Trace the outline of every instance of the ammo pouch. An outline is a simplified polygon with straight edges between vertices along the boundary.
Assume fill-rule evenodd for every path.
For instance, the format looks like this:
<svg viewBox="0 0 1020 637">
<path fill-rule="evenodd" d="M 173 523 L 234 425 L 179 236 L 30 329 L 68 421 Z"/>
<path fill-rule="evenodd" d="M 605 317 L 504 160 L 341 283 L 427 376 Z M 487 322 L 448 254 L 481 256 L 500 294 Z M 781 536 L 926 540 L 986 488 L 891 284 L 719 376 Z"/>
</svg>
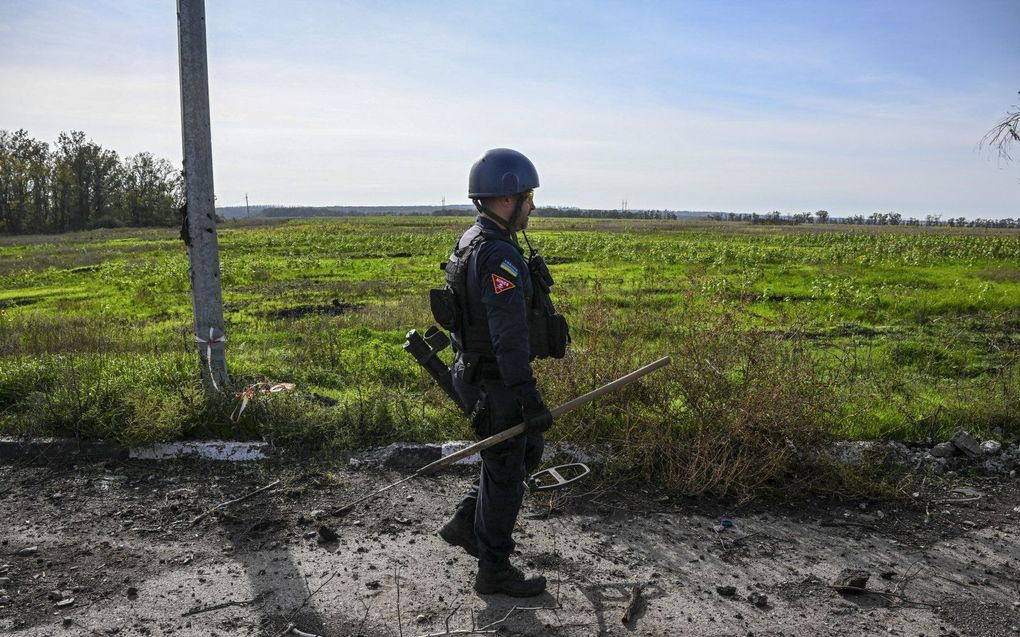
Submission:
<svg viewBox="0 0 1020 637">
<path fill-rule="evenodd" d="M 529 316 L 529 343 L 532 356 L 536 358 L 563 358 L 570 340 L 569 331 L 565 317 L 556 312 L 549 294 L 553 280 L 543 258 L 534 252 L 528 262 L 534 288 L 534 296 Z"/>
<path fill-rule="evenodd" d="M 529 324 L 529 343 L 531 355 L 535 358 L 564 358 L 567 346 L 570 341 L 569 330 L 565 317 L 557 313 L 547 313 L 543 307 L 532 308 Z"/>
<path fill-rule="evenodd" d="M 435 321 L 442 327 L 451 332 L 458 332 L 460 328 L 460 314 L 458 302 L 454 292 L 449 286 L 442 288 L 434 288 L 429 291 L 430 306 Z"/>
</svg>

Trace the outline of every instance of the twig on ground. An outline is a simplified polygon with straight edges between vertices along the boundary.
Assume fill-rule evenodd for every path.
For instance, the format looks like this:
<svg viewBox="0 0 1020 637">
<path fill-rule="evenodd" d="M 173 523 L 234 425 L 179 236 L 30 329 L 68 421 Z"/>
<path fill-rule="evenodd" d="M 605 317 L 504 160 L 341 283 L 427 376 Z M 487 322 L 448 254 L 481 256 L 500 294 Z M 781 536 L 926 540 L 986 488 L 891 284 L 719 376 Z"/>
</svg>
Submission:
<svg viewBox="0 0 1020 637">
<path fill-rule="evenodd" d="M 923 570 L 924 566 L 920 566 L 916 571 L 912 572 L 913 568 L 923 561 L 923 558 L 917 560 L 910 565 L 905 572 L 903 577 L 899 580 L 893 590 L 893 593 L 906 592 L 906 586 Z"/>
<path fill-rule="evenodd" d="M 399 637 L 403 637 L 401 612 L 400 593 L 399 566 L 396 566 L 394 575 L 396 586 L 396 606 L 398 626 L 398 633 Z"/>
<path fill-rule="evenodd" d="M 878 596 L 890 601 L 894 599 L 898 600 L 905 604 L 933 608 L 937 608 L 939 605 L 913 600 L 901 594 L 889 592 L 884 592 L 871 589 L 851 586 L 835 585 L 827 585 L 832 589 L 842 593 L 859 594 L 869 594 Z"/>
<path fill-rule="evenodd" d="M 284 635 L 294 635 L 297 637 L 319 637 L 321 636 L 312 633 L 308 633 L 298 629 L 294 623 L 289 623 L 283 631 L 276 636 L 281 637 Z"/>
<path fill-rule="evenodd" d="M 835 520 L 821 521 L 819 525 L 823 527 L 857 527 L 869 530 L 875 532 L 880 532 L 880 529 L 870 524 L 849 521 Z"/>
<path fill-rule="evenodd" d="M 313 591 L 310 591 L 308 595 L 302 603 L 287 616 L 285 620 L 288 624 L 288 628 L 278 635 L 285 634 L 294 627 L 293 623 L 291 621 L 296 614 L 302 610 L 319 591 L 336 577 L 339 573 L 339 571 L 335 571 Z"/>
<path fill-rule="evenodd" d="M 444 632 L 430 633 L 417 636 L 420 637 L 444 637 L 465 635 L 492 634 L 499 632 L 499 627 L 510 619 L 513 614 L 520 611 L 558 610 L 562 607 L 557 602 L 557 606 L 524 607 L 514 606 L 501 618 L 479 627 L 473 627 L 469 629 L 460 629 L 450 630 L 448 626 Z"/>
<path fill-rule="evenodd" d="M 244 606 L 261 601 L 268 593 L 261 593 L 251 600 L 231 601 L 205 607 L 196 607 L 189 610 L 182 614 L 181 617 L 186 617 L 212 611 L 234 606 Z"/>
<path fill-rule="evenodd" d="M 279 484 L 280 484 L 281 480 L 277 480 L 269 484 L 238 498 L 218 504 L 205 512 L 199 515 L 192 520 L 192 525 L 196 524 L 209 515 L 223 508 L 236 504 L 274 487 Z"/>
<path fill-rule="evenodd" d="M 971 502 L 979 500 L 984 496 L 978 496 L 968 497 L 966 498 L 948 499 L 938 500 L 934 502 L 937 504 L 953 504 Z"/>
<path fill-rule="evenodd" d="M 449 613 L 445 619 L 444 624 L 446 632 L 449 633 L 450 629 L 449 623 L 453 616 L 460 607 L 463 600 L 458 600 Z"/>
<path fill-rule="evenodd" d="M 641 587 L 639 584 L 635 584 L 632 588 L 621 619 L 622 623 L 626 624 L 630 622 L 639 603 L 641 592 Z"/>
</svg>

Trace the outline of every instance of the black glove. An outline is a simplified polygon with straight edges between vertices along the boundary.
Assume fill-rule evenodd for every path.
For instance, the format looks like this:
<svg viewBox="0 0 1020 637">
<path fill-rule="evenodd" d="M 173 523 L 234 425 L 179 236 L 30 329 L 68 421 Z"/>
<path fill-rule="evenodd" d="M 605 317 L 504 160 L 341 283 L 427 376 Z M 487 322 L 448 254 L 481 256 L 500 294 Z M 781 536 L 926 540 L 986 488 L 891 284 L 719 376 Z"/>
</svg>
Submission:
<svg viewBox="0 0 1020 637">
<path fill-rule="evenodd" d="M 553 417 L 551 412 L 543 402 L 529 402 L 524 404 L 523 409 L 523 416 L 527 432 L 539 432 L 543 433 L 549 429 L 553 423 Z"/>
</svg>

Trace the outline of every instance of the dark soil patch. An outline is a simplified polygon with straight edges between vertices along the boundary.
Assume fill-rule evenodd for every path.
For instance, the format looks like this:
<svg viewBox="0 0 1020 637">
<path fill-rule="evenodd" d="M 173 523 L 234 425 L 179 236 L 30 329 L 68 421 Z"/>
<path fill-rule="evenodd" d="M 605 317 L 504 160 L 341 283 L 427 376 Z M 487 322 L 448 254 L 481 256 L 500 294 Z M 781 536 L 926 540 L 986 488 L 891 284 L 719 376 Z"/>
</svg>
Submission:
<svg viewBox="0 0 1020 637">
<path fill-rule="evenodd" d="M 331 303 L 321 305 L 307 304 L 294 306 L 271 311 L 264 313 L 266 317 L 274 320 L 287 319 L 296 319 L 311 315 L 340 316 L 358 309 L 360 306 L 356 304 L 343 302 L 337 299 L 333 299 Z"/>
</svg>

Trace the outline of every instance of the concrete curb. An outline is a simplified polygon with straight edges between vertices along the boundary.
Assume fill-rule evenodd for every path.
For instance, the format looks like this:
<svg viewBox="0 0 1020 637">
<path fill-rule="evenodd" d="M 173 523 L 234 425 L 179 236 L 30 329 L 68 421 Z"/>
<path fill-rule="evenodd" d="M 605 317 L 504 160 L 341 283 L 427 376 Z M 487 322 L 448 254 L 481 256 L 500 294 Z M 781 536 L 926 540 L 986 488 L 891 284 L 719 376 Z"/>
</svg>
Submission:
<svg viewBox="0 0 1020 637">
<path fill-rule="evenodd" d="M 46 460 L 76 458 L 81 459 L 124 459 L 128 457 L 128 450 L 121 446 L 101 441 L 81 441 L 70 438 L 35 438 L 27 440 L 7 437 L 0 437 L 0 460 L 33 459 Z"/>
</svg>

